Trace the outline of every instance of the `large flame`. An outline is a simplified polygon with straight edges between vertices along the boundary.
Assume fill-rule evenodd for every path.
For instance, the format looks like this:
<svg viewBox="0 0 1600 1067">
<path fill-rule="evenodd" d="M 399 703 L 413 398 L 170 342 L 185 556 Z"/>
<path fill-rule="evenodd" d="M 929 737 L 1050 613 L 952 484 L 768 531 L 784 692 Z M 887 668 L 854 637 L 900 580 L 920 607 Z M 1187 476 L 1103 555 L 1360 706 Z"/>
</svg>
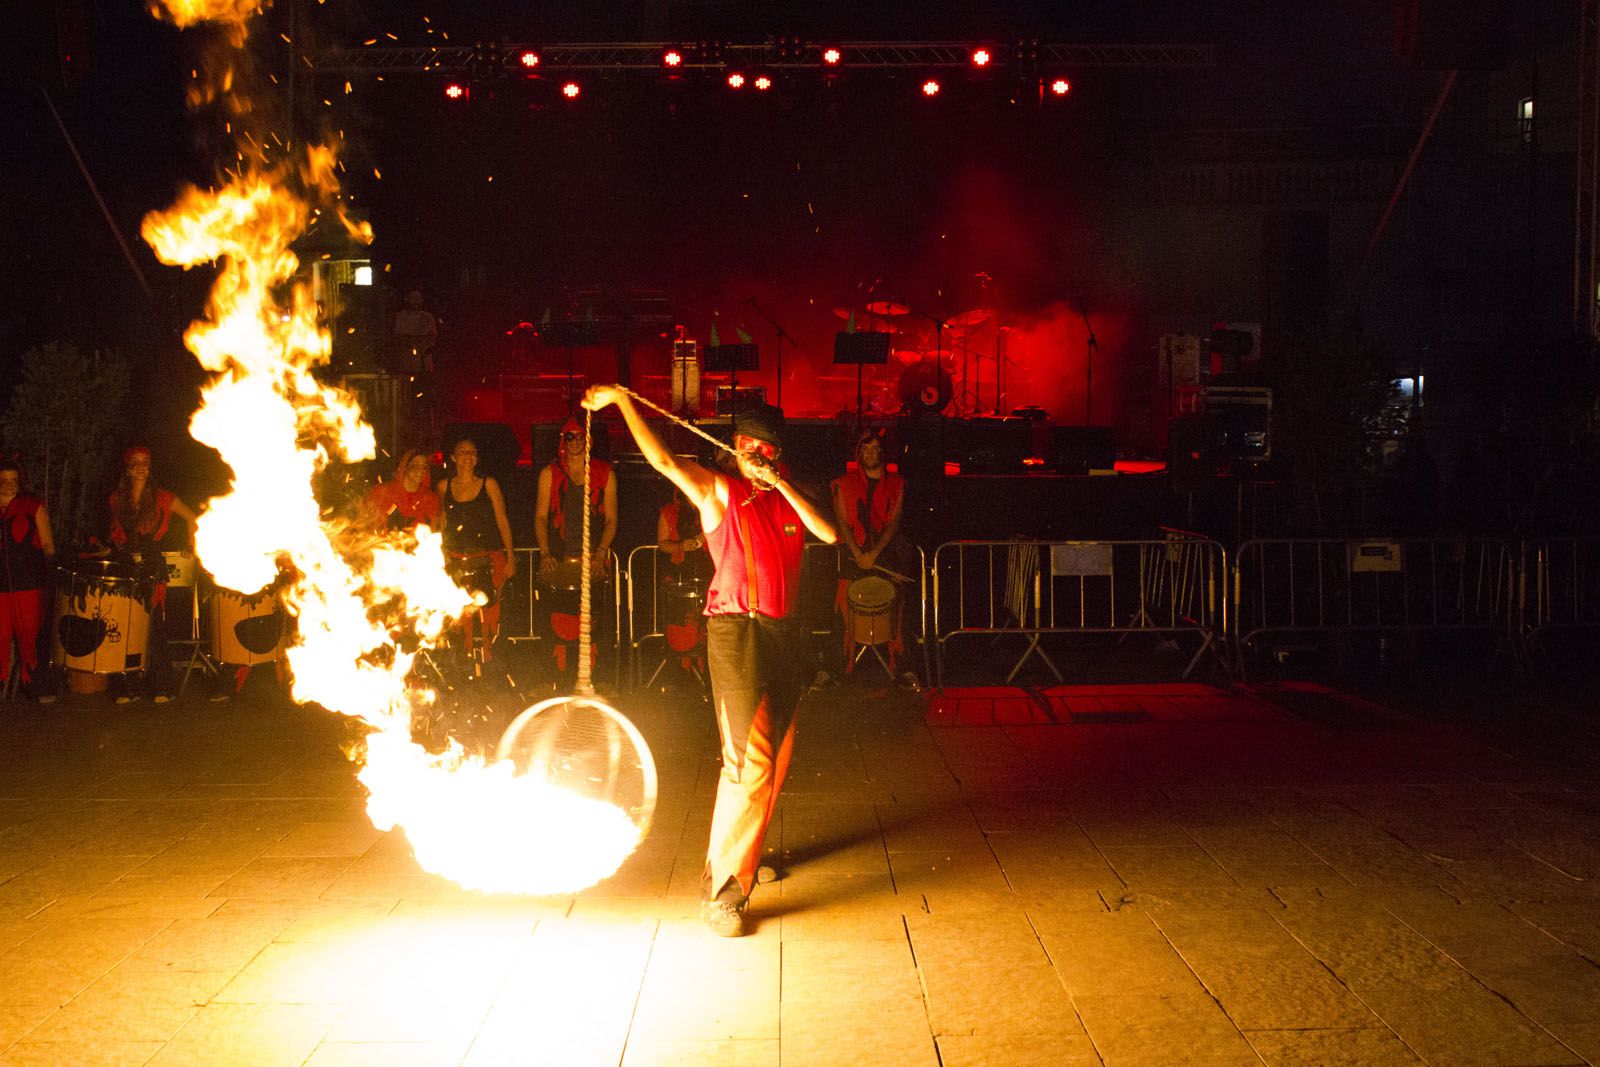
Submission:
<svg viewBox="0 0 1600 1067">
<path fill-rule="evenodd" d="M 194 438 L 216 449 L 232 470 L 230 493 L 207 502 L 197 527 L 196 552 L 221 585 L 243 592 L 259 591 L 287 574 L 284 602 L 298 622 L 288 657 L 295 699 L 358 718 L 372 729 L 354 758 L 366 760 L 359 777 L 369 791 L 368 814 L 379 829 L 403 828 L 422 866 L 472 889 L 540 893 L 575 891 L 613 873 L 638 842 L 638 829 L 624 810 L 558 788 L 534 776 L 517 776 L 511 764 L 468 756 L 453 740 L 444 753 L 431 753 L 412 739 L 411 715 L 435 696 L 407 680 L 419 649 L 431 648 L 473 600 L 447 576 L 439 536 L 425 527 L 411 534 L 376 535 L 324 515 L 314 492 L 316 477 L 331 462 L 371 459 L 375 438 L 352 394 L 313 375 L 330 353 L 330 336 L 319 327 L 308 289 L 294 280 L 300 264 L 291 246 L 318 209 L 332 212 L 359 239 L 371 240 L 370 230 L 341 212 L 332 150 L 312 146 L 297 159 L 273 165 L 248 161 L 217 189 L 185 189 L 172 208 L 146 216 L 141 233 L 163 262 L 185 268 L 214 263 L 218 272 L 204 316 L 187 331 L 184 342 L 212 376 L 189 426 Z M 210 18 L 241 28 L 256 6 L 245 1 L 173 2 L 164 14 L 179 25 Z"/>
</svg>

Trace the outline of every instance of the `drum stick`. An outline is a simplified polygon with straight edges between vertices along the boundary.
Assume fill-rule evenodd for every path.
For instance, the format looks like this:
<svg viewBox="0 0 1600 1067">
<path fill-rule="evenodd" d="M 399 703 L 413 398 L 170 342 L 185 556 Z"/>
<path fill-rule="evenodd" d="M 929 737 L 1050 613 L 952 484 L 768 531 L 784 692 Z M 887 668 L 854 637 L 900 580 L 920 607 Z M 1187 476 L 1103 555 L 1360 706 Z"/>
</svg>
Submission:
<svg viewBox="0 0 1600 1067">
<path fill-rule="evenodd" d="M 913 580 L 911 577 L 898 572 L 876 563 L 872 569 L 882 573 L 894 580 L 908 583 Z"/>
</svg>

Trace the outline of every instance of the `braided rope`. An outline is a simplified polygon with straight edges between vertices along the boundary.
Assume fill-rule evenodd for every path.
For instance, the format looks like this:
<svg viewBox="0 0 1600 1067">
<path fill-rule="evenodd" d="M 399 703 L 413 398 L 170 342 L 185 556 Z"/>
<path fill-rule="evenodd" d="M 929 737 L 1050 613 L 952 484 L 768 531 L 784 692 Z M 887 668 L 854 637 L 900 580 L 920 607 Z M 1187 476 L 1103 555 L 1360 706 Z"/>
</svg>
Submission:
<svg viewBox="0 0 1600 1067">
<path fill-rule="evenodd" d="M 594 696 L 591 674 L 592 631 L 591 518 L 592 508 L 590 493 L 592 411 L 585 409 L 583 472 L 581 490 L 582 507 L 581 538 L 581 575 L 579 616 L 580 620 L 576 688 L 579 695 Z"/>
</svg>

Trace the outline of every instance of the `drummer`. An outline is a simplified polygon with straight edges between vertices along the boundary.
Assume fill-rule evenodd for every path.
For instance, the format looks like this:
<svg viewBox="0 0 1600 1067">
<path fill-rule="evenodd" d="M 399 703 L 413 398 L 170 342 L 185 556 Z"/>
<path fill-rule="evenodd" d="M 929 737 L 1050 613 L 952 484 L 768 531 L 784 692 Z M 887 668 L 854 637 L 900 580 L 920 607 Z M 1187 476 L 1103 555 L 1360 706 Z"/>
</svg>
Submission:
<svg viewBox="0 0 1600 1067">
<path fill-rule="evenodd" d="M 429 455 L 422 450 L 411 449 L 402 453 L 394 477 L 373 487 L 366 498 L 366 513 L 372 526 L 388 530 L 410 529 L 419 525 L 440 526 L 441 502 L 431 483 L 432 464 Z"/>
<path fill-rule="evenodd" d="M 540 553 L 539 578 L 545 587 L 541 600 L 548 605 L 545 637 L 551 641 L 552 660 L 558 691 L 575 685 L 576 667 L 574 645 L 579 635 L 579 590 L 575 584 L 581 569 L 581 531 L 586 444 L 584 424 L 577 416 L 569 416 L 561 426 L 556 459 L 540 470 L 537 485 L 534 530 Z M 588 473 L 588 501 L 591 512 L 591 576 L 602 581 L 610 572 L 610 550 L 618 525 L 617 487 L 611 464 L 603 460 L 591 458 Z M 609 619 L 606 597 L 591 595 L 595 620 Z M 604 626 L 591 624 L 593 633 L 603 632 Z"/>
<path fill-rule="evenodd" d="M 40 685 L 37 675 L 39 638 L 46 573 L 55 549 L 49 516 L 41 498 L 22 492 L 22 470 L 16 460 L 0 458 L 0 677 L 11 680 L 11 643 L 15 636 L 22 691 L 47 704 L 54 695 Z"/>
<path fill-rule="evenodd" d="M 903 542 L 896 542 L 904 506 L 904 479 L 886 468 L 884 440 L 878 430 L 869 428 L 859 434 L 855 444 L 853 465 L 831 484 L 837 528 L 848 559 L 842 563 L 834 610 L 845 616 L 844 639 L 847 671 L 854 660 L 853 632 L 848 622 L 848 588 L 852 582 L 871 575 L 886 577 L 885 572 L 875 569 L 881 564 L 899 575 L 906 573 L 894 565 L 905 567 Z M 888 646 L 891 673 L 895 654 L 904 651 L 900 605 L 897 599 L 891 618 L 891 636 Z"/>
<path fill-rule="evenodd" d="M 658 566 L 661 588 L 658 598 L 657 622 L 664 628 L 668 647 L 679 654 L 682 668 L 704 678 L 704 635 L 702 614 L 704 609 L 705 593 L 712 571 L 712 561 L 701 526 L 699 511 L 691 504 L 681 490 L 675 489 L 672 499 L 658 510 L 657 548 L 668 560 Z M 667 595 L 670 590 L 679 593 L 677 597 Z"/>
<path fill-rule="evenodd" d="M 172 700 L 173 674 L 171 658 L 167 648 L 167 629 L 165 564 L 161 554 L 170 550 L 192 555 L 196 514 L 175 494 L 158 486 L 152 478 L 152 452 L 147 446 L 134 445 L 123 453 L 124 473 L 108 502 L 110 515 L 109 536 L 115 553 L 132 557 L 141 567 L 160 574 L 152 598 L 144 684 L 157 704 Z M 115 699 L 118 704 L 138 699 L 137 691 L 125 681 Z M 174 514 L 186 524 L 181 532 L 172 526 Z"/>
<path fill-rule="evenodd" d="M 442 502 L 442 545 L 448 560 L 471 567 L 487 560 L 487 587 L 473 590 L 487 595 L 488 601 L 477 614 L 482 620 L 482 650 L 484 661 L 489 660 L 499 621 L 499 593 L 506 580 L 516 573 L 516 557 L 501 487 L 495 478 L 478 473 L 478 446 L 471 437 L 460 437 L 451 448 L 452 472 L 449 478 L 440 480 L 435 489 Z M 473 624 L 471 614 L 462 622 L 471 643 Z"/>
</svg>

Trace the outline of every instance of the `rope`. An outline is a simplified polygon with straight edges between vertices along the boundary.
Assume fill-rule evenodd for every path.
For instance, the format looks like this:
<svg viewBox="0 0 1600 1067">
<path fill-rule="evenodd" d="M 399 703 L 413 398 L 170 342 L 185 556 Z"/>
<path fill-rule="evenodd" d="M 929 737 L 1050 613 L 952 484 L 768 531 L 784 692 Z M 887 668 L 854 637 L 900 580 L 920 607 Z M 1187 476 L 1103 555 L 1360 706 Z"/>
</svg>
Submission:
<svg viewBox="0 0 1600 1067">
<path fill-rule="evenodd" d="M 670 421 L 688 430 L 728 454 L 738 456 L 737 450 L 726 443 L 655 403 L 625 387 L 618 385 L 613 387 L 636 402 L 655 411 Z"/>
<path fill-rule="evenodd" d="M 581 489 L 582 508 L 581 537 L 581 577 L 579 614 L 580 618 L 576 688 L 579 695 L 594 696 L 591 674 L 592 623 L 591 572 L 591 520 L 592 506 L 590 496 L 591 436 L 593 412 L 585 409 L 583 475 Z"/>
</svg>

